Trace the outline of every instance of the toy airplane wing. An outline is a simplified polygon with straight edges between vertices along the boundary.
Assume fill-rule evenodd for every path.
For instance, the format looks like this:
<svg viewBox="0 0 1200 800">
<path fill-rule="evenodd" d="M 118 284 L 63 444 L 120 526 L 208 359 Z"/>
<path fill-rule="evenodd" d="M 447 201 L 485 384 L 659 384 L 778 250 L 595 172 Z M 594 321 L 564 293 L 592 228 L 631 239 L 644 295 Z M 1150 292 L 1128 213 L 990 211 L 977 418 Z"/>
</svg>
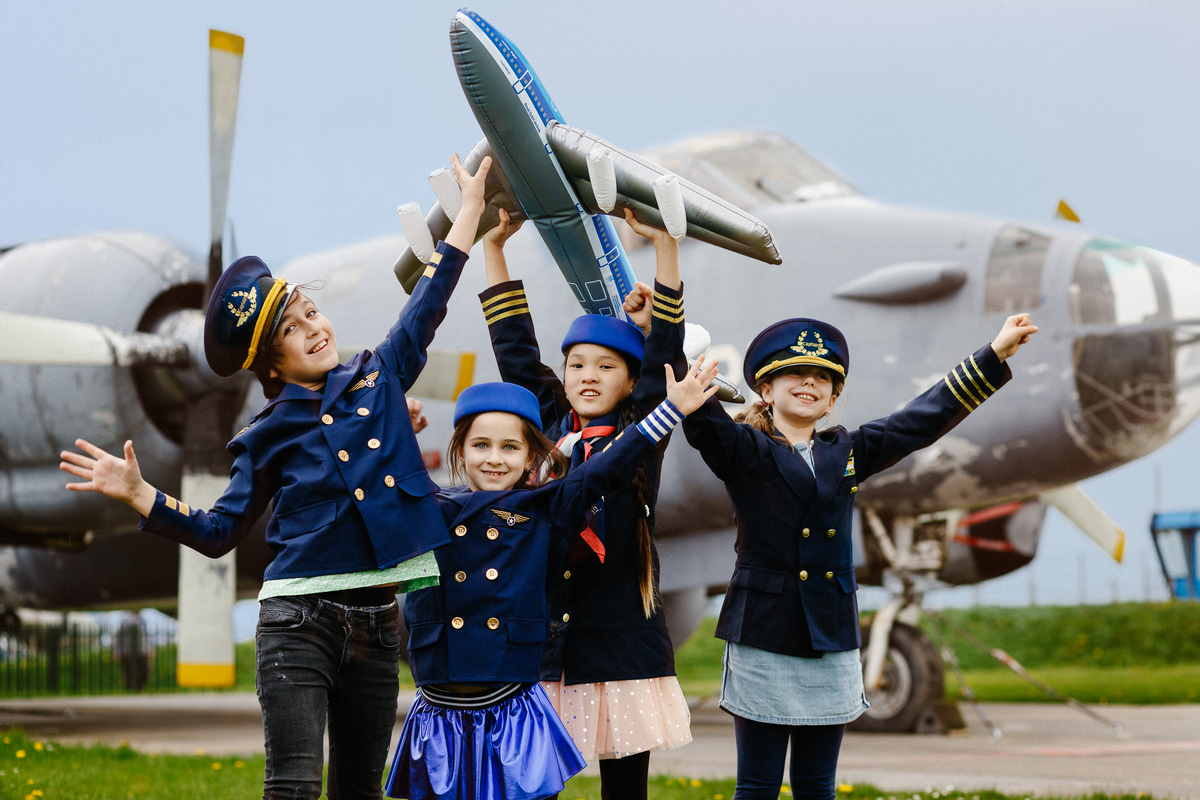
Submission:
<svg viewBox="0 0 1200 800">
<path fill-rule="evenodd" d="M 667 227 L 656 196 L 655 182 L 672 174 L 669 170 L 615 145 L 588 131 L 560 123 L 547 126 L 547 137 L 556 157 L 575 189 L 580 201 L 591 214 L 604 213 L 623 218 L 623 209 L 628 207 L 639 220 L 663 229 Z M 692 183 L 680 178 L 678 182 L 686 216 L 686 235 L 770 264 L 782 264 L 769 229 L 764 223 L 748 213 Z M 593 184 L 594 178 L 607 183 L 603 174 L 595 165 L 596 159 L 593 155 L 606 150 L 612 155 L 615 201 L 608 209 L 600 207 L 596 194 L 604 195 L 604 188 Z"/>
</svg>

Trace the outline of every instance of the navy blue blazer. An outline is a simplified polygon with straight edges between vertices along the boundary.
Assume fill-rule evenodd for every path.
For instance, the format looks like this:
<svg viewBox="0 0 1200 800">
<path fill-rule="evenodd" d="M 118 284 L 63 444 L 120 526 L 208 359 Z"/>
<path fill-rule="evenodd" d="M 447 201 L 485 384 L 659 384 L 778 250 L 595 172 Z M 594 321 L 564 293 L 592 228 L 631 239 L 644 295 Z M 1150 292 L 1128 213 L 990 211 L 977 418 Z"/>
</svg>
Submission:
<svg viewBox="0 0 1200 800">
<path fill-rule="evenodd" d="M 453 683 L 483 684 L 516 682 L 531 683 L 539 680 L 543 646 L 546 640 L 548 606 L 544 586 L 549 554 L 557 542 L 578 535 L 588 505 L 628 479 L 654 450 L 654 442 L 631 425 L 612 445 L 566 476 L 534 489 L 474 492 L 462 487 L 437 494 L 444 520 L 443 529 L 451 533 L 449 544 L 435 551 L 442 578 L 441 584 L 406 594 L 405 615 L 409 631 L 410 666 L 417 686 Z"/>
<path fill-rule="evenodd" d="M 291 578 L 388 568 L 448 542 L 449 538 L 433 494 L 439 489 L 426 472 L 408 412 L 405 392 L 416 380 L 426 361 L 426 350 L 446 312 L 446 304 L 468 256 L 443 242 L 385 340 L 373 351 L 364 351 L 330 371 L 321 393 L 290 383 L 226 446 L 234 456 L 230 484 L 211 510 L 194 509 L 160 492 L 149 517 L 142 520 L 141 527 L 215 558 L 235 548 L 273 500 L 274 508 L 265 532 L 274 556 L 263 579 Z"/>
<path fill-rule="evenodd" d="M 733 504 L 737 523 L 737 559 L 716 631 L 717 638 L 784 655 L 815 657 L 823 651 L 843 651 L 861 647 L 851 533 L 854 496 L 859 483 L 942 437 L 1012 377 L 988 344 L 956 367 L 943 380 L 898 411 L 851 432 L 840 426 L 814 436 L 815 476 L 793 448 L 748 425 L 734 422 L 714 398 L 683 422 L 686 438 L 725 485 Z"/>
<path fill-rule="evenodd" d="M 639 586 L 637 523 L 646 516 L 646 508 L 630 485 L 620 485 L 602 499 L 601 512 L 587 520 L 594 528 L 603 527 L 604 561 L 600 561 L 578 538 L 551 556 L 547 588 L 551 609 L 547 646 L 544 652 L 542 680 L 556 681 L 565 676 L 567 685 L 675 675 L 674 652 L 663 614 L 657 611 L 648 619 L 644 613 Z M 494 285 L 480 295 L 488 322 L 493 348 L 503 380 L 524 386 L 538 397 L 544 431 L 554 441 L 578 429 L 578 422 L 555 371 L 543 363 L 521 281 Z M 684 316 L 682 289 L 674 290 L 655 282 L 651 332 L 647 340 L 640 376 L 631 396 L 640 416 L 650 412 L 667 396 L 663 364 L 672 363 L 679 378 L 687 371 L 683 352 Z M 650 495 L 648 525 L 653 529 L 661 463 L 668 440 L 664 439 L 644 467 Z M 612 434 L 579 441 L 569 453 L 573 470 L 584 461 L 586 444 L 595 452 L 612 439 Z M 614 413 L 592 421 L 589 426 L 610 426 L 619 431 L 623 424 Z M 652 538 L 651 545 L 655 592 L 658 584 L 659 559 Z"/>
</svg>

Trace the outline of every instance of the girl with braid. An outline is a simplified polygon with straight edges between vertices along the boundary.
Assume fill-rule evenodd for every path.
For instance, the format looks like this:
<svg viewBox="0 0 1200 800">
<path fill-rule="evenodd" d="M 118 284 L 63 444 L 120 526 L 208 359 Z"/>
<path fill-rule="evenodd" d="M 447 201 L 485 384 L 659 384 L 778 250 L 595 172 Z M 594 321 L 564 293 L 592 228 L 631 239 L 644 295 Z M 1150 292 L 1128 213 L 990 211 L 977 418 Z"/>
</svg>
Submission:
<svg viewBox="0 0 1200 800">
<path fill-rule="evenodd" d="M 675 675 L 673 649 L 658 595 L 658 559 L 652 536 L 660 465 L 667 442 L 666 436 L 628 485 L 611 492 L 588 510 L 587 527 L 551 557 L 547 580 L 550 614 L 542 668 L 542 684 L 584 758 L 599 761 L 603 798 L 645 798 L 650 751 L 679 747 L 691 741 L 689 711 Z M 575 468 L 605 447 L 619 431 L 655 408 L 666 395 L 664 364 L 673 364 L 676 376 L 685 374 L 683 307 L 677 244 L 666 232 L 641 223 L 626 210 L 626 220 L 636 232 L 654 242 L 658 270 L 654 289 L 639 282 L 625 300 L 624 309 L 633 324 L 611 317 L 587 314 L 573 321 L 562 343 L 565 375 L 561 381 L 542 361 L 522 283 L 510 280 L 502 247 L 518 228 L 502 210 L 500 223 L 483 237 L 488 288 L 480 296 L 502 379 L 528 388 L 537 397 L 544 429 Z"/>
</svg>

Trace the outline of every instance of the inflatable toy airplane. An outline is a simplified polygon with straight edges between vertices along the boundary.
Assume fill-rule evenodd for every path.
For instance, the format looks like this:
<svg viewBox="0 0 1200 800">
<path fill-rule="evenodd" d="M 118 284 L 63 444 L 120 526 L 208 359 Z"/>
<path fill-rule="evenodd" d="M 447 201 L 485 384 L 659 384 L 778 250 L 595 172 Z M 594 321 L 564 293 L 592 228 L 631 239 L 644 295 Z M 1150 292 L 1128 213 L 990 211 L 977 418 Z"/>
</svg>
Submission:
<svg viewBox="0 0 1200 800">
<path fill-rule="evenodd" d="M 518 48 L 478 14 L 465 9 L 457 13 L 450 32 L 454 62 L 465 95 L 485 135 L 463 162 L 472 174 L 486 155 L 494 158 L 488 177 L 488 209 L 481 221 L 477 238 L 496 224 L 498 208 L 533 221 L 583 309 L 589 313 L 624 316 L 621 306 L 635 279 L 625 252 L 606 214 L 621 217 L 628 207 L 639 220 L 670 231 L 677 239 L 687 235 L 774 265 L 782 263 L 767 225 L 742 210 L 657 165 L 585 131 L 565 125 L 549 94 Z M 422 220 L 415 203 L 399 208 L 408 243 L 395 265 L 396 276 L 410 293 L 431 255 L 435 241 L 445 237 L 461 205 L 461 196 L 452 177 L 444 168 L 429 176 L 439 201 Z"/>
</svg>

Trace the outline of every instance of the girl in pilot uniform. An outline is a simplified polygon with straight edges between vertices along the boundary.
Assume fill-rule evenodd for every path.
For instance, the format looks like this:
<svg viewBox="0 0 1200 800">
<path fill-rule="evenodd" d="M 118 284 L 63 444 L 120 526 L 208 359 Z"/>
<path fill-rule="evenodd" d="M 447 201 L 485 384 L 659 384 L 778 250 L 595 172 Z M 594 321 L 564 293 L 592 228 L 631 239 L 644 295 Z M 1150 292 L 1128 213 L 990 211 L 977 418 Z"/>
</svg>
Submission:
<svg viewBox="0 0 1200 800">
<path fill-rule="evenodd" d="M 543 663 L 543 685 L 585 758 L 599 759 L 603 797 L 645 798 L 650 751 L 682 746 L 691 741 L 689 711 L 675 675 L 673 649 L 658 596 L 658 560 L 651 534 L 664 441 L 630 483 L 607 494 L 590 514 L 580 539 L 553 557 L 547 590 L 551 599 L 550 632 Z M 677 241 L 664 231 L 638 222 L 627 210 L 626 222 L 655 245 L 657 261 L 655 288 L 638 283 L 623 306 L 635 325 L 613 318 L 586 314 L 573 321 L 561 345 L 565 360 L 563 382 L 543 363 L 521 281 L 510 281 L 503 246 L 519 225 L 510 225 L 502 211 L 501 223 L 483 238 L 488 287 L 480 296 L 502 379 L 525 386 L 538 397 L 543 427 L 575 468 L 608 442 L 614 433 L 653 408 L 665 395 L 662 364 L 674 364 L 679 375 L 686 369 L 682 294 Z"/>
<path fill-rule="evenodd" d="M 566 459 L 542 433 L 538 399 L 516 384 L 496 383 L 471 386 L 458 397 L 448 458 L 453 475 L 467 485 L 437 494 L 451 542 L 436 552 L 443 584 L 409 593 L 405 606 L 411 668 L 419 691 L 403 727 L 387 789 L 388 795 L 416 799 L 519 800 L 553 797 L 585 763 L 538 681 L 546 635 L 547 601 L 545 583 L 549 554 L 559 539 L 577 537 L 590 504 L 627 481 L 680 419 L 704 403 L 715 368 L 696 364 L 678 384 L 668 373 L 666 397 L 645 419 L 626 428 L 588 462 L 566 472 Z"/>
<path fill-rule="evenodd" d="M 944 435 L 1012 377 L 1004 362 L 1037 330 L 1026 313 L 1008 318 L 996 339 L 963 361 L 934 386 L 899 411 L 849 432 L 840 426 L 818 431 L 817 426 L 835 407 L 849 369 L 849 351 L 843 334 L 831 325 L 812 319 L 788 319 L 765 329 L 750 345 L 744 363 L 745 380 L 762 398 L 735 422 L 714 399 L 684 422 L 685 436 L 728 490 L 737 520 L 737 560 L 715 635 L 726 641 L 720 706 L 734 716 L 738 759 L 736 799 L 778 798 L 789 741 L 791 745 L 791 789 L 794 796 L 825 800 L 833 797 L 837 758 L 845 727 L 866 708 L 859 652 L 861 643 L 850 531 L 857 484 Z"/>
<path fill-rule="evenodd" d="M 225 377 L 247 368 L 257 375 L 270 402 L 227 446 L 233 457 L 230 485 L 208 513 L 161 493 L 142 479 L 130 441 L 121 460 L 80 439 L 76 443 L 87 455 L 64 451 L 62 469 L 85 480 L 69 489 L 100 492 L 129 504 L 142 514 L 141 527 L 215 558 L 234 549 L 273 501 L 265 535 L 275 555 L 264 576 L 256 641 L 258 691 L 263 717 L 266 751 L 264 798 L 317 798 L 321 792 L 325 723 L 328 718 L 330 759 L 328 793 L 331 798 L 378 798 L 397 707 L 399 629 L 395 593 L 438 583 L 437 563 L 429 551 L 450 541 L 416 442 L 406 391 L 415 381 L 471 247 L 484 206 L 483 191 L 490 160 L 486 158 L 473 178 L 454 155 L 451 165 L 463 191 L 463 209 L 384 342 L 340 365 L 332 327 L 302 292 L 278 278 L 256 257 L 241 258 L 225 271 L 212 293 L 205 320 L 204 351 L 212 370 Z"/>
</svg>

